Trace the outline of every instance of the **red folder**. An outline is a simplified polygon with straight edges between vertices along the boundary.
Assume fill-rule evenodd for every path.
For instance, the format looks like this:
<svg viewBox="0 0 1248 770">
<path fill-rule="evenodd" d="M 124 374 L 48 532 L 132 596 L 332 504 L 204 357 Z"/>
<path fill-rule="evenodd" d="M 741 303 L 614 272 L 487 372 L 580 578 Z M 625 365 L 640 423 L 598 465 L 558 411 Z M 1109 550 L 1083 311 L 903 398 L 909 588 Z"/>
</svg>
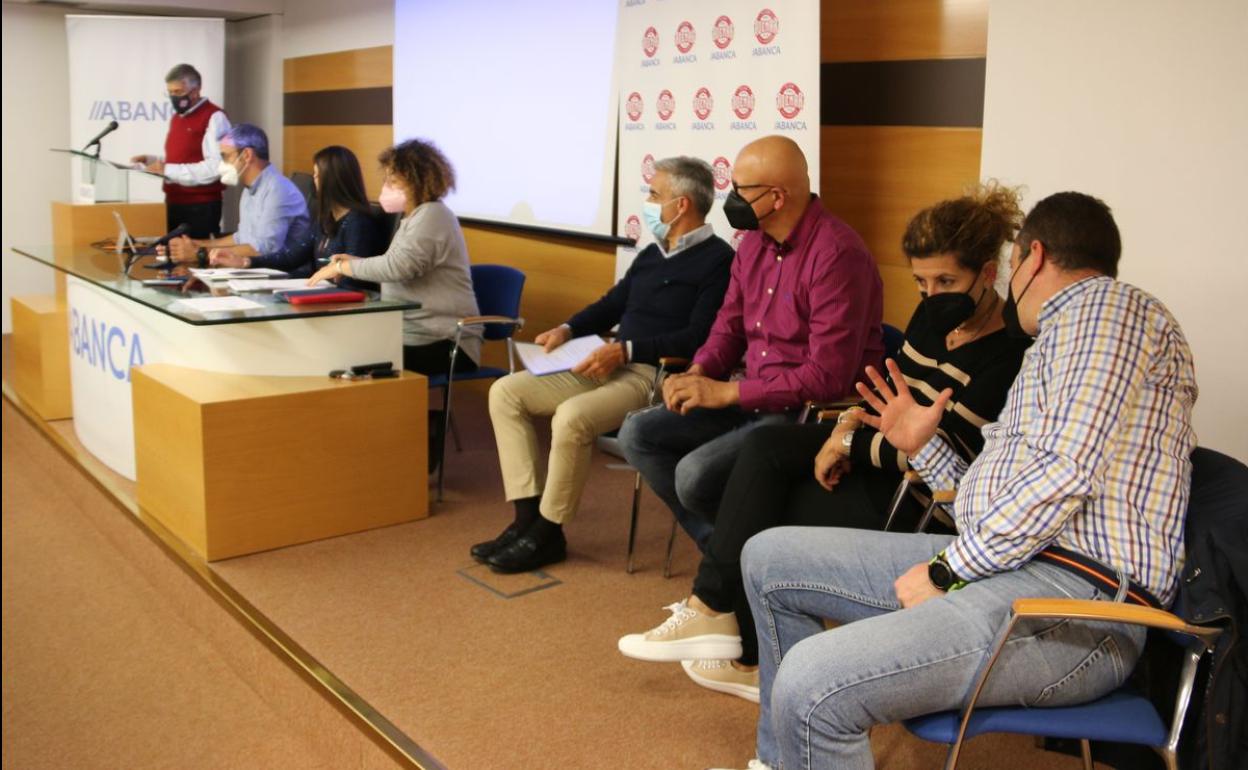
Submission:
<svg viewBox="0 0 1248 770">
<path fill-rule="evenodd" d="M 279 291 L 274 293 L 278 298 L 293 305 L 332 303 L 362 302 L 367 299 L 367 295 L 359 291 L 336 288 L 322 288 L 317 289 Z"/>
</svg>

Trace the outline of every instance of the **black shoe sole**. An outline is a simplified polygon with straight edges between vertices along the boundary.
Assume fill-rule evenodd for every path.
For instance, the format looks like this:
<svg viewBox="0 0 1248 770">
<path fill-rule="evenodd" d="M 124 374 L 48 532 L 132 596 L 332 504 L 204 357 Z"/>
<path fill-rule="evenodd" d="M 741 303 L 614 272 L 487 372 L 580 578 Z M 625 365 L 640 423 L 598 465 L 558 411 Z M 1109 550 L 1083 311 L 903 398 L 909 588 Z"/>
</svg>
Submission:
<svg viewBox="0 0 1248 770">
<path fill-rule="evenodd" d="M 528 563 L 517 565 L 501 565 L 486 561 L 492 571 L 499 574 L 517 574 L 534 571 L 566 560 L 567 556 L 566 551 L 559 554 L 555 557 L 537 558 L 532 563 Z"/>
</svg>

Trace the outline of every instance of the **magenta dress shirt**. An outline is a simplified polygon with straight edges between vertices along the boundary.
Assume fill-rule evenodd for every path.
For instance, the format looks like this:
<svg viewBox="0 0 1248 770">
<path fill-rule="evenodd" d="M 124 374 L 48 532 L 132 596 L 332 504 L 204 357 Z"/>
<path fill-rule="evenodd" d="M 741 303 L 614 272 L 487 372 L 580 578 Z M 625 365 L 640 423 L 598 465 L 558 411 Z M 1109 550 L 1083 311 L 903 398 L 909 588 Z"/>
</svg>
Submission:
<svg viewBox="0 0 1248 770">
<path fill-rule="evenodd" d="M 761 412 L 778 412 L 800 407 L 808 400 L 825 401 L 850 396 L 866 365 L 880 366 L 883 357 L 882 322 L 882 283 L 875 261 L 859 235 L 848 224 L 824 210 L 818 196 L 812 195 L 808 207 L 787 240 L 780 244 L 759 230 L 746 235 L 732 264 L 730 284 L 708 338 L 693 358 L 707 376 L 725 380 L 744 359 L 745 377 L 740 383 L 741 408 Z"/>
</svg>

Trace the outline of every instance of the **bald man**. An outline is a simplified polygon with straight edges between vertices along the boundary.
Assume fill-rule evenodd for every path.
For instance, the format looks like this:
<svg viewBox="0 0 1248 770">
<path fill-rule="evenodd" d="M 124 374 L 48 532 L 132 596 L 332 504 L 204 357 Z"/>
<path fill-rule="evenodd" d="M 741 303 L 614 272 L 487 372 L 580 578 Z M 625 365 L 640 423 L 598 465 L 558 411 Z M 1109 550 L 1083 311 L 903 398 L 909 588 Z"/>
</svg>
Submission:
<svg viewBox="0 0 1248 770">
<path fill-rule="evenodd" d="M 866 364 L 878 366 L 882 358 L 882 284 L 875 262 L 860 236 L 848 225 L 823 209 L 818 197 L 811 194 L 807 161 L 799 146 L 788 138 L 770 135 L 743 147 L 733 168 L 733 189 L 723 206 L 730 225 L 746 233 L 733 263 L 729 287 L 710 333 L 685 374 L 667 378 L 663 387 L 664 407 L 636 413 L 623 424 L 618 439 L 629 462 L 638 469 L 702 550 L 706 546 L 725 483 L 747 432 L 762 424 L 793 421 L 804 403 L 849 397 Z M 729 376 L 744 366 L 744 377 Z"/>
</svg>

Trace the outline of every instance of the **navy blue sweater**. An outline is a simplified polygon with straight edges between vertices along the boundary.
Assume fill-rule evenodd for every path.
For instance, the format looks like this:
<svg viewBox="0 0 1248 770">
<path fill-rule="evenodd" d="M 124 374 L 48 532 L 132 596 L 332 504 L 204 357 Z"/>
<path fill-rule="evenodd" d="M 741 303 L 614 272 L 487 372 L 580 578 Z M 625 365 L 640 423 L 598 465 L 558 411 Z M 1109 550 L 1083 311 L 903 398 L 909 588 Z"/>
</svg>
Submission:
<svg viewBox="0 0 1248 770">
<path fill-rule="evenodd" d="M 713 236 L 666 259 L 656 244 L 648 245 L 636 258 L 622 279 L 601 298 L 575 315 L 567 322 L 575 336 L 605 333 L 619 323 L 618 339 L 632 343 L 632 362 L 656 365 L 662 356 L 691 357 L 707 337 L 727 289 L 734 252 L 726 242 L 717 236 Z"/>
<path fill-rule="evenodd" d="M 293 277 L 308 277 L 317 270 L 317 259 L 327 260 L 334 254 L 342 253 L 360 257 L 376 256 L 385 252 L 389 241 L 389 222 L 387 218 L 351 210 L 337 221 L 334 234 L 330 236 L 321 236 L 271 254 L 254 257 L 251 262 L 252 267 L 277 269 L 287 272 Z"/>
</svg>

